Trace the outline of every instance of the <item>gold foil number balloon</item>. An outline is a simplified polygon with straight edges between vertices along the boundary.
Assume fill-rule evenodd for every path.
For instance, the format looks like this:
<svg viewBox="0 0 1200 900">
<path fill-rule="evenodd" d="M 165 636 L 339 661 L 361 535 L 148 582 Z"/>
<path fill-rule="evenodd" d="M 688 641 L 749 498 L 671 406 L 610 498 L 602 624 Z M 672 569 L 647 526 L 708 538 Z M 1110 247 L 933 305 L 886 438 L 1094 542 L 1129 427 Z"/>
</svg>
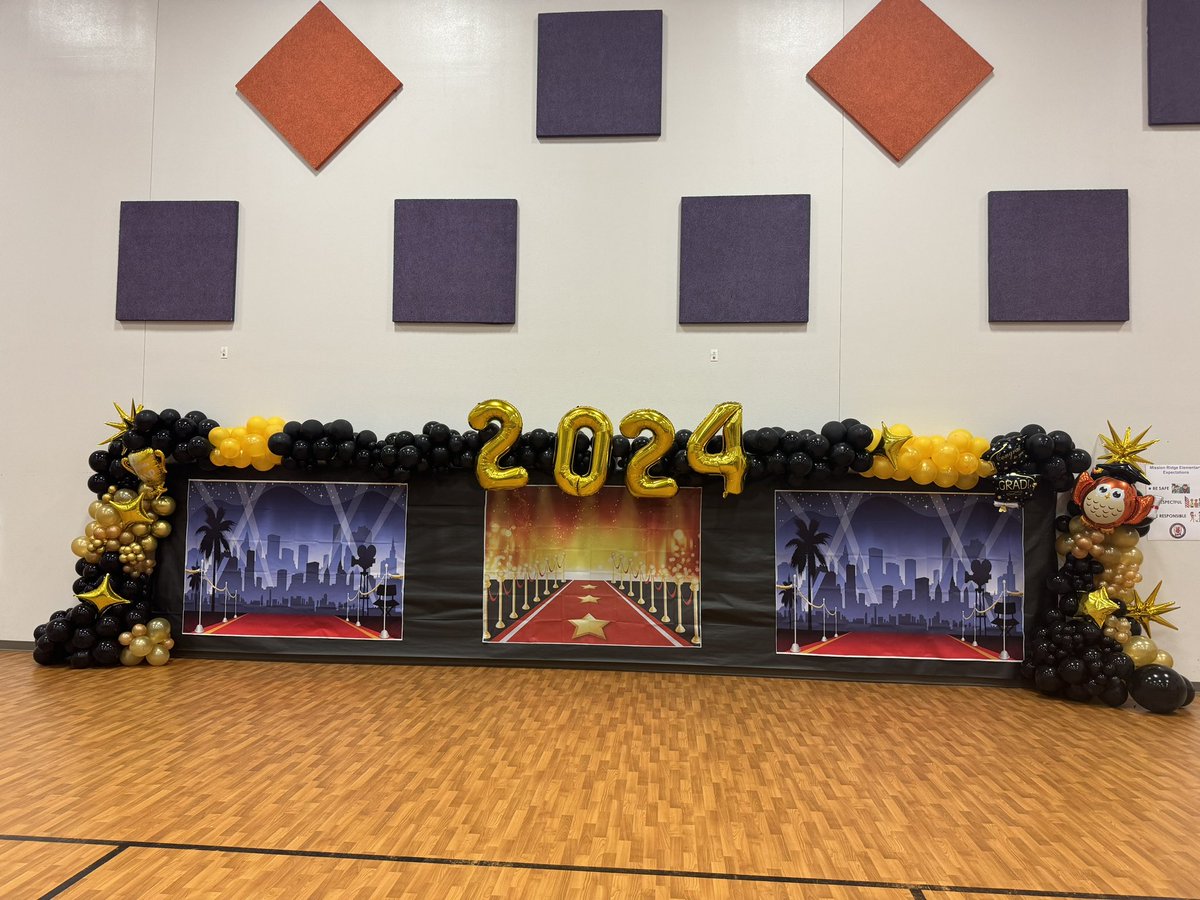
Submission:
<svg viewBox="0 0 1200 900">
<path fill-rule="evenodd" d="M 719 404 L 702 420 L 687 442 L 687 459 L 692 469 L 698 473 L 722 475 L 724 481 L 724 496 L 741 493 L 747 464 L 746 457 L 742 445 L 742 433 L 743 413 L 741 404 L 732 401 Z M 717 452 L 706 451 L 706 445 L 719 433 L 723 436 L 724 448 Z"/>
<path fill-rule="evenodd" d="M 467 418 L 472 428 L 481 430 L 494 420 L 500 423 L 500 432 L 480 448 L 476 465 L 477 479 L 481 487 L 490 490 L 514 489 L 525 486 L 528 482 L 528 471 L 523 467 L 506 468 L 499 465 L 499 459 L 513 447 L 521 432 L 523 422 L 520 412 L 508 402 L 496 398 L 476 404 Z"/>
<path fill-rule="evenodd" d="M 621 433 L 628 438 L 635 438 L 643 431 L 649 431 L 652 436 L 650 442 L 633 454 L 626 467 L 626 486 L 630 493 L 639 498 L 670 498 L 678 493 L 678 485 L 674 479 L 667 477 L 658 478 L 647 475 L 646 470 L 664 457 L 673 445 L 675 434 L 674 426 L 666 416 L 654 409 L 640 409 L 628 413 L 620 423 Z"/>
<path fill-rule="evenodd" d="M 556 482 L 565 493 L 583 498 L 596 494 L 603 485 L 607 473 L 612 435 L 612 423 L 604 413 L 592 407 L 578 406 L 566 413 L 560 421 L 557 432 L 554 474 Z M 577 432 L 588 427 L 593 433 L 591 463 L 589 471 L 582 475 L 575 473 L 572 468 Z"/>
</svg>

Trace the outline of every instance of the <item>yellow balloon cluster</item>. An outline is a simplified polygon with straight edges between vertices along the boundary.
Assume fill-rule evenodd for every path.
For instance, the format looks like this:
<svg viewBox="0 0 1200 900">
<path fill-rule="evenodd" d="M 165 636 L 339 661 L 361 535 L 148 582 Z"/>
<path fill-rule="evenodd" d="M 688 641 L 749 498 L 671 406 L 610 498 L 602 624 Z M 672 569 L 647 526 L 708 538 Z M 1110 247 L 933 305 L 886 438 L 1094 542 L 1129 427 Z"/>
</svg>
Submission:
<svg viewBox="0 0 1200 900">
<path fill-rule="evenodd" d="M 218 427 L 209 432 L 208 439 L 214 448 L 210 454 L 210 459 L 215 465 L 242 468 L 252 467 L 258 471 L 265 472 L 280 464 L 283 459 L 268 450 L 269 437 L 284 430 L 285 420 L 277 416 L 268 419 L 260 416 L 251 416 L 245 425 L 231 428 Z"/>
<path fill-rule="evenodd" d="M 123 572 L 130 575 L 149 574 L 155 568 L 155 555 L 159 541 L 171 533 L 171 523 L 160 517 L 172 515 L 176 507 L 175 500 L 161 493 L 161 488 L 151 488 L 144 484 L 139 491 L 110 487 L 103 498 L 92 502 L 87 511 L 91 519 L 85 527 L 83 535 L 74 539 L 71 548 L 75 555 L 92 564 L 99 563 L 103 552 L 118 552 Z"/>
<path fill-rule="evenodd" d="M 1089 528 L 1080 515 L 1070 520 L 1068 533 L 1058 535 L 1056 549 L 1059 555 L 1083 559 L 1089 556 L 1100 561 L 1105 568 L 1095 579 L 1096 587 L 1105 587 L 1109 596 L 1120 600 L 1130 600 L 1136 585 L 1144 579 L 1140 572 L 1143 554 L 1137 546 L 1139 535 L 1133 526 L 1118 526 L 1108 535 L 1098 530 Z"/>
<path fill-rule="evenodd" d="M 900 481 L 910 480 L 919 485 L 933 484 L 945 488 L 956 487 L 963 490 L 973 489 L 981 478 L 995 475 L 994 465 L 979 458 L 991 445 L 987 438 L 976 436 L 966 429 L 956 429 L 945 435 L 913 435 L 911 428 L 903 424 L 887 426 L 888 435 L 908 439 L 887 450 L 891 452 L 876 455 L 871 469 L 863 476 Z M 871 449 L 876 449 L 881 439 L 881 433 L 877 430 Z"/>
<path fill-rule="evenodd" d="M 117 639 L 123 648 L 120 654 L 120 662 L 126 666 L 137 666 L 144 660 L 151 666 L 163 666 L 170 660 L 170 651 L 174 646 L 174 641 L 170 633 L 170 623 L 166 618 L 152 618 L 147 624 L 135 624 L 130 631 L 121 633 Z"/>
</svg>

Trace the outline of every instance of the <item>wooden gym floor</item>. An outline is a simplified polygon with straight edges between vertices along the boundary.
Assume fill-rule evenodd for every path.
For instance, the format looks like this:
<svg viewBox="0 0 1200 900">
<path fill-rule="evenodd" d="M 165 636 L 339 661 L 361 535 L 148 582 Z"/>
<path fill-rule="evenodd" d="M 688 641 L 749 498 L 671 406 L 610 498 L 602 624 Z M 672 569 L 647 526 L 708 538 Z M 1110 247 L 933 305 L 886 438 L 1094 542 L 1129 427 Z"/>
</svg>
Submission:
<svg viewBox="0 0 1200 900">
<path fill-rule="evenodd" d="M 1200 707 L 1166 717 L 1044 700 L 1029 691 L 583 671 L 264 663 L 176 660 L 163 669 L 71 670 L 38 668 L 25 652 L 0 652 L 0 897 L 597 897 L 773 897 L 902 900 L 929 898 L 1200 896 L 1200 782 L 1195 759 L 1200 743 Z"/>
</svg>

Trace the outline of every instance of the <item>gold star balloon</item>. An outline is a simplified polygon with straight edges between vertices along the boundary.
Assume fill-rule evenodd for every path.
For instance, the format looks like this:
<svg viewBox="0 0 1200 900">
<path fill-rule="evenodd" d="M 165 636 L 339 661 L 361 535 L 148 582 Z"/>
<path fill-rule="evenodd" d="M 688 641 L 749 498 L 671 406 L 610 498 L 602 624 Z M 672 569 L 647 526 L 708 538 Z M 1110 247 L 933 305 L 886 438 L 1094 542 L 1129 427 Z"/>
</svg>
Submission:
<svg viewBox="0 0 1200 900">
<path fill-rule="evenodd" d="M 1103 586 L 1097 590 L 1088 593 L 1079 605 L 1079 614 L 1089 616 L 1098 626 L 1103 627 L 1105 620 L 1120 607 L 1109 596 L 1105 587 Z"/>
<path fill-rule="evenodd" d="M 1157 602 L 1157 596 L 1162 585 L 1161 580 L 1153 589 L 1146 599 L 1141 598 L 1135 588 L 1133 592 L 1133 599 L 1127 602 L 1127 618 L 1137 621 L 1145 631 L 1147 637 L 1151 636 L 1150 622 L 1154 622 L 1175 630 L 1179 628 L 1164 618 L 1165 614 L 1178 610 L 1178 605 L 1172 602 Z"/>
<path fill-rule="evenodd" d="M 118 421 L 104 423 L 115 430 L 115 434 L 111 435 L 100 442 L 97 446 L 103 446 L 122 436 L 134 427 L 134 421 L 137 415 L 144 409 L 143 405 L 137 403 L 131 398 L 128 412 L 124 411 L 116 401 L 113 404 L 118 414 Z"/>
<path fill-rule="evenodd" d="M 1131 437 L 1132 429 L 1127 427 L 1123 437 L 1119 436 L 1111 422 L 1107 422 L 1110 432 L 1109 436 L 1099 435 L 1106 452 L 1098 457 L 1098 463 L 1128 464 L 1144 475 L 1143 464 L 1149 464 L 1151 461 L 1141 456 L 1141 452 L 1156 444 L 1159 440 L 1143 441 L 1150 429 L 1148 427 L 1135 437 Z"/>
<path fill-rule="evenodd" d="M 898 467 L 898 457 L 904 445 L 911 439 L 912 435 L 898 435 L 890 431 L 886 423 L 882 422 L 878 439 L 870 449 L 871 454 L 877 456 L 881 455 L 886 457 L 893 467 Z"/>
<path fill-rule="evenodd" d="M 567 620 L 574 626 L 573 640 L 584 636 L 591 635 L 606 641 L 604 629 L 611 622 L 595 618 L 590 612 L 580 619 L 571 619 Z"/>
<path fill-rule="evenodd" d="M 99 586 L 91 591 L 74 595 L 78 600 L 90 603 L 96 608 L 99 613 L 103 613 L 109 606 L 128 604 L 132 602 L 115 593 L 111 585 L 111 578 L 110 574 L 105 574 Z"/>
<path fill-rule="evenodd" d="M 145 499 L 140 493 L 130 500 L 122 502 L 110 497 L 106 502 L 116 510 L 123 525 L 128 526 L 139 524 L 152 524 L 155 520 L 155 516 L 146 512 L 143 504 Z"/>
</svg>

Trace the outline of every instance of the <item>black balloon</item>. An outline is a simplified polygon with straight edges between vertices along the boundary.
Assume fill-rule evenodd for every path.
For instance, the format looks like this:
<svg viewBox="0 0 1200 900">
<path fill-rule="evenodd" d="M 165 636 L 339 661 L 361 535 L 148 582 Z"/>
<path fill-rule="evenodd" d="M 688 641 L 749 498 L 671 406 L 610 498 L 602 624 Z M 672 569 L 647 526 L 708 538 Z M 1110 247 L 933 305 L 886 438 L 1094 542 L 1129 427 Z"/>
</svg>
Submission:
<svg viewBox="0 0 1200 900">
<path fill-rule="evenodd" d="M 45 636 L 55 643 L 63 643 L 71 639 L 73 632 L 73 628 L 68 618 L 55 618 L 48 621 Z"/>
<path fill-rule="evenodd" d="M 1068 685 L 1079 685 L 1084 681 L 1088 673 L 1086 665 L 1081 659 L 1074 657 L 1068 657 L 1059 664 L 1057 671 L 1060 678 Z"/>
<path fill-rule="evenodd" d="M 1185 704 L 1188 694 L 1188 681 L 1171 667 L 1152 664 L 1139 668 L 1130 680 L 1129 689 L 1130 694 L 1138 705 L 1156 714 L 1169 714 Z"/>
<path fill-rule="evenodd" d="M 81 669 L 91 667 L 93 662 L 90 649 L 80 649 L 72 653 L 69 658 L 69 664 L 71 669 Z"/>
<path fill-rule="evenodd" d="M 1056 693 L 1062 688 L 1064 683 L 1058 674 L 1054 666 L 1050 665 L 1043 665 L 1038 667 L 1035 673 L 1035 686 L 1040 692 L 1050 694 Z"/>
<path fill-rule="evenodd" d="M 1100 695 L 1100 699 L 1106 704 L 1112 707 L 1118 707 L 1124 704 L 1128 698 L 1128 689 L 1124 681 L 1119 679 L 1107 685 L 1105 689 Z"/>
</svg>

